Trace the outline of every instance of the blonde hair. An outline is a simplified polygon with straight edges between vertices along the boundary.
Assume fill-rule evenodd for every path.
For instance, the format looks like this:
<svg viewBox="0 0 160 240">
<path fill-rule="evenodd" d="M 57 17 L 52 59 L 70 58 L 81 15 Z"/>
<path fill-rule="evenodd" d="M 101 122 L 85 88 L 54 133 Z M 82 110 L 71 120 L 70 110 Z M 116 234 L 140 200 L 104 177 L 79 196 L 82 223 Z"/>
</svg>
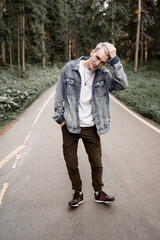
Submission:
<svg viewBox="0 0 160 240">
<path fill-rule="evenodd" d="M 106 48 L 106 44 L 108 44 L 108 42 L 103 42 L 105 43 L 101 43 L 97 44 L 96 48 L 95 46 L 95 51 L 100 50 L 98 49 L 103 49 L 105 54 L 107 54 L 105 55 L 109 57 L 109 52 L 107 46 Z"/>
</svg>

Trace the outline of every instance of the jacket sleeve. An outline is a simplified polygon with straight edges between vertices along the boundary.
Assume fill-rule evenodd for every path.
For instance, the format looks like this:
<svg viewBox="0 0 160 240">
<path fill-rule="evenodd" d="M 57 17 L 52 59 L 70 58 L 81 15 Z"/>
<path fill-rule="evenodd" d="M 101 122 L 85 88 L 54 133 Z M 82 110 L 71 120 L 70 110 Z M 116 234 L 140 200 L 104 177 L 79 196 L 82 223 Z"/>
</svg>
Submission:
<svg viewBox="0 0 160 240">
<path fill-rule="evenodd" d="M 60 124 L 60 123 L 64 121 L 63 112 L 64 114 L 64 106 L 65 90 L 65 85 L 64 78 L 65 80 L 64 74 L 65 76 L 64 72 L 64 68 L 63 68 L 59 77 L 57 85 L 55 98 L 54 109 L 53 119 L 58 123 Z"/>
<path fill-rule="evenodd" d="M 111 82 L 110 88 L 111 92 L 113 90 L 118 91 L 123 90 L 128 87 L 128 84 L 127 77 L 123 69 L 123 67 L 117 55 L 116 57 L 109 61 L 109 63 L 111 66 L 110 75 L 109 73 L 110 77 L 109 75 Z"/>
</svg>

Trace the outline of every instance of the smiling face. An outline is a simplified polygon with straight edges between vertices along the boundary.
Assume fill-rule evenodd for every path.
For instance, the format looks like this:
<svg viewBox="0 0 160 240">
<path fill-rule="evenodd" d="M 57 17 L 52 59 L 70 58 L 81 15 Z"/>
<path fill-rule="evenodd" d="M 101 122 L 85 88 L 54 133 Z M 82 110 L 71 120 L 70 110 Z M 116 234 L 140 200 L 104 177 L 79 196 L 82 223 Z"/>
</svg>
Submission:
<svg viewBox="0 0 160 240">
<path fill-rule="evenodd" d="M 106 61 L 107 62 L 109 58 L 108 55 L 107 57 L 103 49 L 103 48 L 97 50 L 95 51 L 94 49 L 91 54 L 91 58 L 88 61 L 88 68 L 93 71 L 94 71 L 100 68 L 105 65 Z"/>
</svg>

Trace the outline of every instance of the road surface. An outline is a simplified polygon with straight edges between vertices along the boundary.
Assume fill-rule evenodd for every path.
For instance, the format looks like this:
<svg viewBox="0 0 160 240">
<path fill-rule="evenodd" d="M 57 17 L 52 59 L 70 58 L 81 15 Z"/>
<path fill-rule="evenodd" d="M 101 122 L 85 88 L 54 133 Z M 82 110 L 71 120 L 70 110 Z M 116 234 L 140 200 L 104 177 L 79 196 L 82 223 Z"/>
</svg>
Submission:
<svg viewBox="0 0 160 240">
<path fill-rule="evenodd" d="M 0 139 L 0 240 L 98 240 L 160 240 L 160 131 L 158 126 L 129 111 L 112 97 L 110 98 L 111 112 L 111 131 L 101 137 L 103 152 L 103 164 L 104 168 L 103 179 L 105 185 L 104 189 L 107 193 L 115 196 L 116 200 L 114 203 L 108 206 L 94 202 L 94 193 L 91 185 L 90 168 L 87 157 L 82 142 L 80 141 L 78 150 L 80 171 L 83 182 L 84 203 L 76 209 L 69 209 L 67 205 L 71 199 L 73 193 L 63 158 L 62 151 L 62 142 L 61 129 L 52 119 L 53 107 L 55 91 L 55 85 L 38 98 L 21 116 L 15 123 Z"/>
</svg>

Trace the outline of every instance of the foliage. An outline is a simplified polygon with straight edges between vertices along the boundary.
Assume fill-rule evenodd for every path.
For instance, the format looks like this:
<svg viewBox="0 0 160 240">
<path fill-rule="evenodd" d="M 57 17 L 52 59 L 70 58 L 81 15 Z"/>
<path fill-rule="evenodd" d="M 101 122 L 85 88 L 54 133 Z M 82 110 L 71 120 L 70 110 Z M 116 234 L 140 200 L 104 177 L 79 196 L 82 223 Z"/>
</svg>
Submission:
<svg viewBox="0 0 160 240">
<path fill-rule="evenodd" d="M 42 63 L 42 58 L 45 54 L 52 65 L 55 60 L 61 61 L 63 58 L 68 59 L 70 54 L 72 59 L 83 55 L 88 55 L 90 49 L 95 47 L 98 42 L 107 41 L 114 42 L 121 58 L 125 58 L 129 55 L 130 60 L 133 60 L 134 56 L 136 35 L 137 17 L 137 1 L 129 0 L 65 0 L 39 0 L 32 1 L 30 0 L 10 0 L 4 1 L 0 10 L 0 44 L 5 40 L 7 62 L 9 63 L 10 57 L 8 49 L 10 43 L 12 43 L 13 53 L 13 64 L 17 63 L 18 42 L 17 38 L 18 32 L 18 14 L 21 20 L 22 8 L 24 8 L 25 14 L 25 58 L 27 63 L 35 62 Z M 160 0 L 144 0 L 142 3 L 142 22 L 144 29 L 144 37 L 147 41 L 148 55 L 148 59 L 160 57 L 160 33 L 159 29 L 160 25 L 160 19 L 159 15 L 160 7 Z M 43 40 L 45 43 L 45 53 L 44 53 L 42 45 Z M 44 32 L 42 29 L 42 24 L 44 24 Z M 22 35 L 20 32 L 20 40 L 22 40 Z"/>
<path fill-rule="evenodd" d="M 129 87 L 124 91 L 120 92 L 112 92 L 113 94 L 123 102 L 127 104 L 130 108 L 136 111 L 146 117 L 153 120 L 158 123 L 160 123 L 160 82 L 159 80 L 160 68 L 157 67 L 160 66 L 160 65 L 159 61 L 155 67 L 154 61 L 153 63 L 150 63 L 142 68 L 136 73 L 135 74 L 132 70 L 133 68 L 132 64 L 128 65 L 125 66 L 125 71 L 127 75 L 129 83 Z"/>
<path fill-rule="evenodd" d="M 16 65 L 11 75 L 10 71 L 8 69 L 2 70 L 1 74 L 0 91 L 0 126 L 2 126 L 8 122 L 15 119 L 18 115 L 38 97 L 43 91 L 47 89 L 54 84 L 57 80 L 60 70 L 60 66 L 56 64 L 55 64 L 54 68 L 50 68 L 50 67 L 43 69 L 39 66 L 35 66 L 27 65 L 27 69 L 25 77 L 23 80 L 18 78 L 17 79 Z"/>
<path fill-rule="evenodd" d="M 63 0 L 63 2 L 59 0 L 51 1 L 53 0 L 49 0 L 47 1 L 46 10 L 46 16 L 48 20 L 48 21 L 45 25 L 46 36 L 47 50 L 49 57 L 52 63 L 53 64 L 55 60 L 63 61 L 62 60 L 66 58 L 66 44 L 67 46 L 65 35 L 66 37 L 67 32 L 66 27 L 66 18 L 64 14 L 65 4 Z"/>
</svg>

